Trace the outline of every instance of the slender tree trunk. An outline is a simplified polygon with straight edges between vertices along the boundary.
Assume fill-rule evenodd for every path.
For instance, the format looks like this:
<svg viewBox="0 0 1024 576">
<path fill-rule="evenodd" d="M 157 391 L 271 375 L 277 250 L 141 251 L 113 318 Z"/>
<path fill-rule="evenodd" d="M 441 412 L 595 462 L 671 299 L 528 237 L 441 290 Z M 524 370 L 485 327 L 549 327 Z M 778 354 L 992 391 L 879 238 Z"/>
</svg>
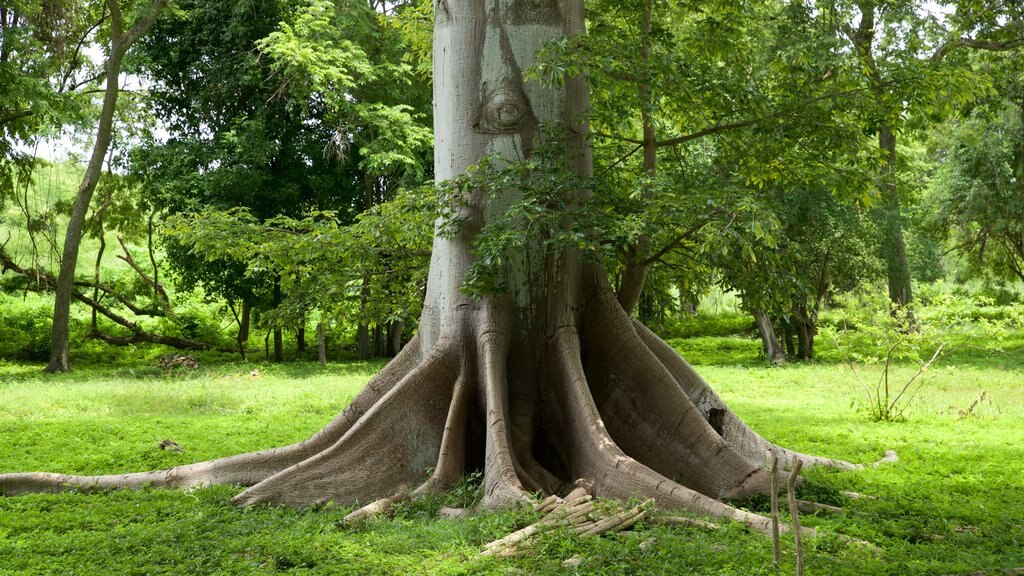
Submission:
<svg viewBox="0 0 1024 576">
<path fill-rule="evenodd" d="M 279 363 L 283 361 L 283 329 L 279 326 L 273 327 L 273 347 L 274 361 Z M 283 297 L 280 284 L 280 278 L 275 276 L 273 286 L 273 293 L 272 298 L 274 308 L 278 307 L 281 303 Z"/>
<path fill-rule="evenodd" d="M 296 339 L 297 351 L 301 356 L 306 350 L 306 344 L 304 319 L 302 324 L 296 328 Z"/>
<path fill-rule="evenodd" d="M 119 77 L 122 60 L 128 49 L 153 24 L 167 0 L 155 0 L 146 15 L 139 19 L 127 32 L 123 31 L 123 22 L 117 0 L 107 0 L 111 24 L 109 54 L 104 66 L 106 85 L 92 153 L 75 198 L 67 226 L 58 276 L 55 287 L 55 298 L 51 336 L 51 353 L 49 362 L 45 370 L 49 372 L 64 372 L 70 370 L 70 304 L 74 293 L 73 284 L 85 221 L 112 137 L 114 117 L 119 91 Z"/>
<path fill-rule="evenodd" d="M 368 324 L 364 322 L 360 322 L 357 328 L 357 355 L 359 359 L 369 359 L 373 354 L 373 348 L 372 335 Z M 364 275 L 362 279 L 362 283 L 360 299 L 361 316 L 368 303 L 370 296 L 370 280 L 368 276 Z M 367 209 L 372 205 L 370 198 L 369 192 L 367 192 Z"/>
<path fill-rule="evenodd" d="M 387 351 L 386 324 L 379 324 L 374 327 L 372 334 L 373 334 L 372 345 L 373 355 L 376 357 L 386 357 Z"/>
<path fill-rule="evenodd" d="M 651 243 L 650 237 L 644 236 L 626 251 L 625 265 L 617 292 L 617 298 L 620 304 L 627 313 L 632 313 L 640 299 L 651 265 L 648 260 Z M 655 129 L 650 109 L 653 104 L 650 86 L 642 81 L 637 88 L 641 106 L 641 121 L 643 133 L 643 175 L 652 182 L 657 177 L 657 145 Z M 649 63 L 651 55 L 650 42 L 654 4 L 653 0 L 645 0 L 641 23 L 641 58 L 645 64 Z"/>
<path fill-rule="evenodd" d="M 790 320 L 782 320 L 781 335 L 781 339 L 785 347 L 785 354 L 789 357 L 797 357 L 797 350 L 794 341 L 795 336 L 794 323 Z"/>
<path fill-rule="evenodd" d="M 325 334 L 325 328 L 323 322 L 317 324 L 316 334 L 317 336 L 318 359 L 321 366 L 326 366 L 327 362 Z"/>
<path fill-rule="evenodd" d="M 877 211 L 879 226 L 881 255 L 886 265 L 887 279 L 890 300 L 897 309 L 907 309 L 908 314 L 913 300 L 911 282 L 911 277 L 905 244 L 899 194 L 896 175 L 896 135 L 889 125 L 883 124 L 879 132 L 879 144 L 883 157 L 883 163 L 881 177 L 881 201 Z"/>
<path fill-rule="evenodd" d="M 369 359 L 372 355 L 372 351 L 370 330 L 368 324 L 360 323 L 357 328 L 357 357 L 360 359 Z"/>
<path fill-rule="evenodd" d="M 388 334 L 387 338 L 388 342 L 386 352 L 387 356 L 392 357 L 396 356 L 400 351 L 402 347 L 402 341 L 405 323 L 401 319 L 388 323 Z"/>
<path fill-rule="evenodd" d="M 762 342 L 764 352 L 766 357 L 772 362 L 777 364 L 785 361 L 785 354 L 776 335 L 772 321 L 769 315 L 763 311 L 755 308 L 752 311 Z"/>
<path fill-rule="evenodd" d="M 250 336 L 252 307 L 249 302 L 243 300 L 241 308 L 241 315 L 237 339 L 240 347 L 244 348 L 247 344 Z"/>
<path fill-rule="evenodd" d="M 67 226 L 59 272 L 55 288 L 55 299 L 51 337 L 51 356 L 46 372 L 64 372 L 70 370 L 70 307 L 81 239 L 84 232 L 84 225 L 94 191 L 102 171 L 103 161 L 112 138 L 114 116 L 119 89 L 119 74 L 123 52 L 119 39 L 111 42 L 111 53 L 105 65 L 106 85 L 102 107 L 92 154 L 78 189 Z"/>
</svg>

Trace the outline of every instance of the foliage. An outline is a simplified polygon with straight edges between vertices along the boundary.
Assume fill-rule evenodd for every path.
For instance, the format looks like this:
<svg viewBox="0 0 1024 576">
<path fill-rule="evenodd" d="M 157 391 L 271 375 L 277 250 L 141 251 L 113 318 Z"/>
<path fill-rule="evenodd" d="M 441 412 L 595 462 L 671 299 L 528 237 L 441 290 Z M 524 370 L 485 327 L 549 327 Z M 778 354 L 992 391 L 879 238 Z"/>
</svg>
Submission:
<svg viewBox="0 0 1024 576">
<path fill-rule="evenodd" d="M 41 137 L 52 136 L 63 128 L 85 123 L 90 105 L 89 96 L 83 96 L 83 88 L 92 88 L 96 66 L 83 55 L 83 47 L 96 40 L 93 27 L 102 3 L 57 1 L 16 0 L 5 3 L 0 16 L 0 100 L 0 208 L 14 189 L 15 180 L 25 181 L 33 160 L 24 146 L 38 141 Z"/>
<path fill-rule="evenodd" d="M 428 94 L 401 60 L 402 46 L 388 16 L 375 11 L 369 2 L 312 0 L 281 3 L 250 2 L 255 19 L 245 7 L 197 0 L 184 3 L 178 18 L 160 29 L 147 46 L 147 69 L 155 81 L 154 102 L 159 116 L 170 126 L 171 139 L 136 150 L 132 168 L 141 177 L 149 203 L 161 214 L 190 219 L 197 231 L 209 227 L 208 240 L 194 241 L 172 231 L 164 236 L 166 250 L 182 290 L 202 286 L 208 296 L 255 306 L 261 324 L 278 327 L 302 322 L 317 307 L 329 317 L 356 316 L 376 323 L 399 314 L 393 307 L 377 317 L 371 301 L 395 301 L 385 292 L 352 308 L 350 278 L 376 275 L 388 262 L 371 262 L 365 251 L 355 260 L 352 249 L 326 256 L 333 243 L 304 244 L 310 254 L 288 254 L 283 245 L 260 262 L 247 262 L 267 239 L 259 236 L 261 230 L 291 230 L 314 239 L 353 223 L 354 215 L 393 197 L 400 186 L 416 186 L 424 174 L 431 137 L 419 111 L 426 108 Z M 257 234 L 252 238 L 236 238 L 248 251 L 219 250 L 211 236 L 226 231 L 233 222 L 232 234 Z M 222 33 L 225 21 L 230 23 L 226 38 Z M 243 207 L 245 216 L 228 212 Z M 177 219 L 168 226 L 182 230 Z M 373 246 L 378 255 L 389 248 Z"/>
<path fill-rule="evenodd" d="M 52 318 L 52 307 L 44 302 L 33 304 L 18 302 L 18 297 L 0 293 L 0 358 L 36 361 L 44 361 L 48 359 L 50 347 L 50 326 Z"/>
<path fill-rule="evenodd" d="M 398 320 L 413 321 L 421 306 L 436 210 L 435 199 L 418 189 L 399 193 L 393 200 L 376 206 L 357 216 L 354 223 L 346 225 L 332 212 L 314 213 L 300 219 L 280 216 L 261 222 L 245 209 L 226 211 L 210 210 L 200 213 L 170 217 L 165 222 L 164 234 L 210 259 L 233 257 L 246 262 L 244 273 L 247 277 L 270 273 L 280 278 L 286 297 L 266 318 L 267 323 L 278 325 L 304 313 L 319 311 L 328 324 L 346 320 L 370 323 Z M 363 282 L 366 278 L 375 297 L 371 302 L 362 302 Z"/>
<path fill-rule="evenodd" d="M 1024 155 L 1022 112 L 1024 107 L 1011 103 L 990 116 L 980 110 L 951 129 L 943 146 L 943 158 L 934 181 L 929 226 L 933 233 L 952 242 L 958 252 L 977 270 L 986 271 L 997 278 L 1011 276 L 1024 280 L 1024 177 L 1020 163 Z"/>
</svg>

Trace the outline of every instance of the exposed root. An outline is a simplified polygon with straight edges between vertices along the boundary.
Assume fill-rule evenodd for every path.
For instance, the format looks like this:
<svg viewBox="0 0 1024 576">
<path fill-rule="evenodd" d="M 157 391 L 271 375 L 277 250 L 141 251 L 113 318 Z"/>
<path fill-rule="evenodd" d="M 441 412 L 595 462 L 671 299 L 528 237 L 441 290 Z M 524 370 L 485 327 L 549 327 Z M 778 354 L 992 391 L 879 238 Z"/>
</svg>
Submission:
<svg viewBox="0 0 1024 576">
<path fill-rule="evenodd" d="M 421 365 L 408 374 L 381 398 L 334 444 L 310 457 L 273 475 L 236 496 L 233 500 L 236 504 L 281 503 L 297 506 L 320 505 L 331 501 L 342 503 L 376 501 L 382 494 L 391 494 L 421 478 L 425 470 L 434 466 L 439 452 L 448 408 L 451 402 L 457 371 L 456 355 L 451 345 L 439 345 L 428 356 Z"/>
<path fill-rule="evenodd" d="M 873 467 L 878 467 L 885 464 L 897 462 L 899 461 L 898 455 L 895 451 L 891 450 L 887 450 L 882 458 L 877 461 L 873 463 Z"/>
<path fill-rule="evenodd" d="M 0 495 L 11 496 L 28 493 L 56 493 L 68 490 L 82 491 L 140 489 L 148 487 L 188 489 L 216 484 L 231 484 L 251 486 L 290 466 L 302 461 L 329 446 L 340 437 L 371 407 L 420 361 L 419 348 L 415 337 L 399 355 L 371 380 L 348 406 L 329 424 L 309 438 L 292 445 L 233 456 L 155 471 L 112 475 L 82 476 L 39 472 L 0 474 Z"/>
<path fill-rule="evenodd" d="M 763 456 L 756 460 L 747 458 L 706 419 L 687 395 L 683 394 L 672 375 L 635 334 L 632 323 L 609 292 L 594 302 L 584 315 L 588 320 L 582 337 L 587 353 L 584 368 L 590 392 L 612 438 L 625 453 L 664 476 L 713 498 L 741 498 L 754 493 L 768 493 L 770 477 L 761 467 Z"/>
<path fill-rule="evenodd" d="M 856 464 L 841 460 L 805 454 L 784 448 L 767 441 L 748 426 L 726 405 L 699 373 L 670 346 L 639 321 L 633 320 L 633 328 L 642 341 L 672 375 L 678 385 L 698 408 L 704 417 L 720 434 L 725 439 L 752 462 L 763 464 L 765 452 L 771 451 L 777 454 L 781 462 L 788 462 L 795 456 L 799 458 L 804 467 L 820 466 L 845 470 L 861 469 L 863 464 Z"/>
<path fill-rule="evenodd" d="M 853 500 L 863 499 L 868 500 L 876 500 L 879 498 L 877 496 L 869 495 L 865 495 L 860 493 L 849 491 L 841 491 L 840 494 L 844 497 Z"/>
<path fill-rule="evenodd" d="M 435 468 L 429 479 L 413 492 L 414 498 L 426 494 L 437 494 L 457 484 L 465 471 L 466 432 L 470 404 L 474 396 L 474 391 L 466 377 L 466 370 L 464 366 L 455 384 L 452 400 L 450 404 Z"/>
<path fill-rule="evenodd" d="M 640 494 L 652 498 L 661 509 L 685 509 L 698 514 L 737 520 L 763 533 L 769 533 L 770 520 L 762 516 L 740 510 L 672 481 L 628 456 L 618 447 L 606 430 L 589 391 L 581 363 L 577 340 L 563 336 L 555 338 L 554 349 L 559 361 L 553 381 L 562 385 L 555 387 L 558 405 L 562 407 L 567 421 L 564 429 L 559 431 L 575 449 L 568 456 L 574 474 L 591 479 L 595 484 L 595 493 L 605 497 L 624 499 Z"/>
<path fill-rule="evenodd" d="M 512 443 L 508 423 L 510 419 L 507 382 L 507 361 L 508 347 L 507 336 L 502 332 L 488 330 L 478 336 L 478 353 L 480 360 L 481 395 L 485 403 L 485 425 L 486 433 L 483 505 L 488 508 L 501 508 L 528 501 L 529 495 L 519 477 L 523 470 L 517 467 L 511 447 Z"/>
<path fill-rule="evenodd" d="M 830 505 L 804 500 L 797 500 L 796 502 L 797 510 L 802 514 L 814 515 L 821 513 L 831 515 L 840 515 L 844 512 L 842 508 Z"/>
</svg>

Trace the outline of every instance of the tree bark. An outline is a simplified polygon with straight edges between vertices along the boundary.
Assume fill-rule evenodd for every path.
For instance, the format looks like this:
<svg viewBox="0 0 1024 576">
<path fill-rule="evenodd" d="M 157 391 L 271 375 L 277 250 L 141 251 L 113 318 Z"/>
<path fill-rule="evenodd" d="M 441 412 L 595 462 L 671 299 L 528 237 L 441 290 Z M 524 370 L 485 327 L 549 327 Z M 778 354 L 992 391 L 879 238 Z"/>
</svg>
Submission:
<svg viewBox="0 0 1024 576">
<path fill-rule="evenodd" d="M 364 323 L 360 323 L 357 327 L 357 357 L 364 360 L 370 358 L 372 354 L 370 332 L 369 326 Z"/>
<path fill-rule="evenodd" d="M 792 310 L 792 319 L 791 323 L 795 326 L 797 339 L 797 345 L 796 358 L 803 360 L 814 359 L 814 344 L 817 333 L 817 311 L 808 309 L 806 299 L 803 298 L 794 303 Z"/>
<path fill-rule="evenodd" d="M 55 287 L 55 298 L 51 336 L 51 353 L 49 362 L 45 370 L 49 372 L 65 372 L 70 370 L 70 305 L 73 295 L 73 284 L 85 221 L 95 189 L 102 171 L 103 162 L 112 139 L 114 115 L 119 93 L 119 77 L 122 61 L 127 50 L 150 27 L 164 7 L 166 0 L 155 0 L 147 13 L 127 32 L 123 31 L 123 24 L 117 0 L 107 0 L 111 18 L 110 48 L 108 58 L 104 65 L 106 85 L 94 144 L 90 159 L 77 192 L 67 226 L 58 276 Z"/>
<path fill-rule="evenodd" d="M 762 310 L 754 308 L 752 311 L 762 342 L 764 352 L 767 359 L 776 364 L 785 362 L 785 353 L 776 334 L 771 317 Z"/>
<path fill-rule="evenodd" d="M 318 359 L 321 366 L 326 366 L 327 362 L 325 334 L 325 328 L 323 322 L 317 324 L 316 334 L 317 336 L 317 341 Z"/>
<path fill-rule="evenodd" d="M 617 293 L 617 298 L 620 304 L 627 313 L 632 313 L 640 299 L 652 263 L 648 259 L 651 242 L 650 237 L 644 236 L 626 251 L 625 265 Z M 653 104 L 650 85 L 642 81 L 637 87 L 641 108 L 641 122 L 643 133 L 642 147 L 643 151 L 643 175 L 653 183 L 657 175 L 657 144 L 655 128 L 650 108 Z M 645 0 L 641 17 L 641 59 L 645 64 L 649 63 L 651 55 L 650 42 L 654 4 L 653 0 Z"/>
<path fill-rule="evenodd" d="M 403 320 L 396 320 L 388 323 L 388 338 L 386 354 L 390 357 L 396 356 L 402 348 L 402 340 L 405 324 Z"/>
<path fill-rule="evenodd" d="M 881 173 L 881 196 L 880 205 L 876 212 L 879 220 L 880 244 L 882 258 L 886 264 L 887 280 L 890 300 L 897 309 L 909 311 L 913 300 L 911 282 L 911 277 L 905 244 L 899 194 L 896 176 L 896 134 L 889 125 L 883 123 L 879 131 L 879 146 L 882 152 L 883 162 Z"/>
<path fill-rule="evenodd" d="M 283 329 L 279 326 L 274 326 L 272 331 L 273 333 L 273 355 L 274 361 L 278 363 L 283 362 Z M 272 294 L 272 303 L 276 309 L 282 302 L 283 297 L 279 277 L 275 276 L 273 283 Z"/>
<path fill-rule="evenodd" d="M 241 310 L 241 316 L 239 324 L 239 328 L 237 338 L 240 348 L 244 349 L 247 345 L 250 335 L 252 307 L 250 303 L 243 300 Z"/>
</svg>

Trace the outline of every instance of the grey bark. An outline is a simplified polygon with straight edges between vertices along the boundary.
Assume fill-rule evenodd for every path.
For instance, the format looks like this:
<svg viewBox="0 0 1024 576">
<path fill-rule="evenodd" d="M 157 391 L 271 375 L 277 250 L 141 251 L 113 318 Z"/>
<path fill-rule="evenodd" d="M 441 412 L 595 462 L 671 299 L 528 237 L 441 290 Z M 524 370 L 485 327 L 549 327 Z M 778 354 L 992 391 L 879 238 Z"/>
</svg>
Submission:
<svg viewBox="0 0 1024 576">
<path fill-rule="evenodd" d="M 887 279 L 890 301 L 899 309 L 909 308 L 913 301 L 911 278 L 904 237 L 900 199 L 896 176 L 896 135 L 890 126 L 883 124 L 879 132 L 879 144 L 883 157 L 882 172 L 880 176 L 882 197 L 877 213 L 879 225 L 881 255 L 886 264 Z"/>
<path fill-rule="evenodd" d="M 326 366 L 327 362 L 325 334 L 325 328 L 323 322 L 317 324 L 316 335 L 317 333 L 317 340 L 318 360 L 321 366 Z"/>
<path fill-rule="evenodd" d="M 632 313 L 640 299 L 652 262 L 648 259 L 651 248 L 651 239 L 645 235 L 626 251 L 625 266 L 617 293 L 617 299 L 627 313 Z M 657 145 L 656 134 L 652 116 L 648 107 L 652 98 L 650 85 L 642 82 L 636 86 L 641 103 L 641 122 L 643 133 L 642 147 L 643 151 L 643 174 L 653 181 L 657 174 Z M 653 0 L 645 0 L 641 24 L 641 60 L 646 63 L 650 60 L 651 54 L 650 41 L 654 4 Z"/>
<path fill-rule="evenodd" d="M 781 363 L 785 361 L 785 353 L 775 332 L 772 320 L 770 316 L 762 310 L 756 308 L 751 311 L 758 329 L 759 334 L 762 340 L 763 350 L 767 359 L 776 364 Z"/>
</svg>

